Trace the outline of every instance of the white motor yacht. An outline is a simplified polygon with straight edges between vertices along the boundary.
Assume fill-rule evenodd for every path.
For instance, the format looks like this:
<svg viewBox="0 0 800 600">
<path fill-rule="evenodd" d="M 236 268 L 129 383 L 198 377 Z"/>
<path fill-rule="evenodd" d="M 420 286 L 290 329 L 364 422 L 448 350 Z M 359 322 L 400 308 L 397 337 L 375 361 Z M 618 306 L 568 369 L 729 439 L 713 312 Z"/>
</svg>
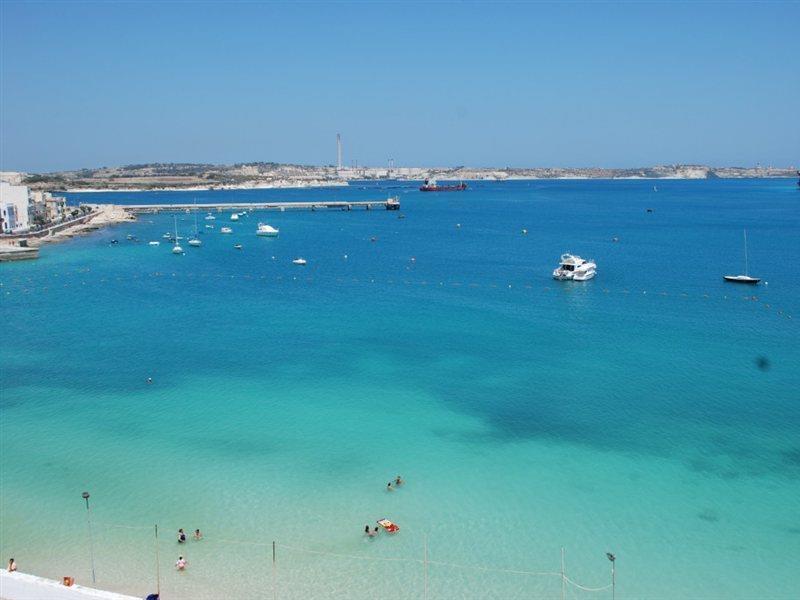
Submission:
<svg viewBox="0 0 800 600">
<path fill-rule="evenodd" d="M 230 220 L 233 221 L 238 221 L 239 219 L 239 214 L 237 213 L 232 213 L 230 217 Z"/>
<path fill-rule="evenodd" d="M 301 258 L 297 258 L 293 260 L 292 263 L 296 265 L 306 265 L 307 263 L 307 261 L 305 259 Z"/>
<path fill-rule="evenodd" d="M 596 273 L 596 264 L 590 260 L 585 260 L 578 256 L 567 254 L 562 254 L 559 265 L 553 272 L 553 278 L 559 280 L 585 281 L 594 277 Z"/>
<path fill-rule="evenodd" d="M 232 233 L 232 229 L 229 227 L 222 227 L 220 230 L 220 232 L 224 234 L 228 234 Z"/>
<path fill-rule="evenodd" d="M 260 236 L 275 237 L 279 235 L 279 230 L 267 224 L 260 223 L 258 224 L 257 235 Z"/>
<path fill-rule="evenodd" d="M 210 213 L 209 213 L 205 216 L 205 220 L 215 220 L 215 216 Z"/>
<path fill-rule="evenodd" d="M 151 246 L 159 246 L 160 244 L 160 242 L 158 241 L 150 241 L 149 244 Z"/>
</svg>

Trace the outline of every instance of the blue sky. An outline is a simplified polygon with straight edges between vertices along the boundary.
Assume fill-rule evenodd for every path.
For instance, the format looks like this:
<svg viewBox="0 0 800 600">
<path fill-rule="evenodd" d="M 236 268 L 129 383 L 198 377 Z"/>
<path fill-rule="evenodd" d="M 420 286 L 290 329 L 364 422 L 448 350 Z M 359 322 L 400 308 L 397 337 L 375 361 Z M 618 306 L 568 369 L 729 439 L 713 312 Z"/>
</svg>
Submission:
<svg viewBox="0 0 800 600">
<path fill-rule="evenodd" d="M 544 166 L 633 166 L 674 163 L 791 165 L 800 163 L 800 3 L 651 2 L 609 3 L 418 3 L 12 2 L 1 0 L 0 170 L 40 171 L 146 162 L 235 162 L 266 161 L 326 164 L 335 162 L 335 133 L 342 132 L 346 162 L 383 166 L 391 156 L 398 165 Z"/>
</svg>

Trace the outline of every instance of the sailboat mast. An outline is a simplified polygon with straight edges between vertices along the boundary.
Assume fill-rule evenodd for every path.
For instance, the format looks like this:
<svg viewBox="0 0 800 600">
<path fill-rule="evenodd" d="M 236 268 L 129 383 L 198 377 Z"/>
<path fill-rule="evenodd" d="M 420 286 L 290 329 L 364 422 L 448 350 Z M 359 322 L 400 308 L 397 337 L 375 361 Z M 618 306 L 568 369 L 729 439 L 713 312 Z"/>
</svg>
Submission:
<svg viewBox="0 0 800 600">
<path fill-rule="evenodd" d="M 177 218 L 175 215 L 174 219 L 175 235 L 175 244 L 177 247 L 178 243 L 177 224 Z"/>
<path fill-rule="evenodd" d="M 744 241 L 744 245 L 745 267 L 745 276 L 749 275 L 748 262 L 747 243 L 746 230 L 743 230 Z"/>
</svg>

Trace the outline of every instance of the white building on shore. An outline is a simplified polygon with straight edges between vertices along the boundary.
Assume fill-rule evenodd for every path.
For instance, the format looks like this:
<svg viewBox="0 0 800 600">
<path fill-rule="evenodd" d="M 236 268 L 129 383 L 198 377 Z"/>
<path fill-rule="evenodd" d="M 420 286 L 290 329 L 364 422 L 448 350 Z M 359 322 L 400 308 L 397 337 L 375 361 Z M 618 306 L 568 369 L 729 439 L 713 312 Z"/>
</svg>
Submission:
<svg viewBox="0 0 800 600">
<path fill-rule="evenodd" d="M 40 191 L 31 191 L 29 195 L 30 200 L 29 211 L 29 218 L 32 225 L 41 225 L 57 223 L 62 221 L 67 217 L 66 200 L 64 197 L 56 196 L 48 192 Z"/>
<path fill-rule="evenodd" d="M 0 230 L 3 233 L 19 233 L 27 231 L 30 227 L 29 216 L 29 191 L 27 186 L 16 185 L 12 185 L 4 181 L 0 181 Z"/>
</svg>

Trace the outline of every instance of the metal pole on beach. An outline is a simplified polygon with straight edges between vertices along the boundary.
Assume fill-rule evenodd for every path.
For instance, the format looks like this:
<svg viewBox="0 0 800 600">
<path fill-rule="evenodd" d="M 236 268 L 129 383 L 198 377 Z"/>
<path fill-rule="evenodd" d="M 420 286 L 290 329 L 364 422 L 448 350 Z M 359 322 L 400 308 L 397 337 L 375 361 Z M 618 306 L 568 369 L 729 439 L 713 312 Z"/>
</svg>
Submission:
<svg viewBox="0 0 800 600">
<path fill-rule="evenodd" d="M 87 524 L 89 533 L 90 549 L 90 553 L 92 577 L 92 584 L 96 583 L 95 566 L 94 558 L 93 539 L 93 534 L 90 513 L 89 500 L 90 496 L 89 492 L 82 492 L 82 497 L 85 501 L 86 508 L 87 512 Z"/>
<path fill-rule="evenodd" d="M 613 553 L 607 552 L 606 555 L 611 563 L 612 590 L 612 600 L 615 600 L 615 563 L 616 557 Z"/>
<path fill-rule="evenodd" d="M 276 554 L 276 543 L 273 539 L 272 546 L 272 582 L 273 600 L 277 600 L 277 577 Z"/>
<path fill-rule="evenodd" d="M 427 534 L 424 534 L 423 541 L 424 539 L 424 556 L 423 560 L 424 572 L 424 591 L 423 600 L 427 600 L 428 596 L 428 553 L 427 538 Z"/>
<path fill-rule="evenodd" d="M 154 525 L 155 535 L 155 552 L 156 562 L 157 594 L 160 599 L 160 564 L 159 553 L 158 530 L 158 525 L 156 524 Z"/>
</svg>

